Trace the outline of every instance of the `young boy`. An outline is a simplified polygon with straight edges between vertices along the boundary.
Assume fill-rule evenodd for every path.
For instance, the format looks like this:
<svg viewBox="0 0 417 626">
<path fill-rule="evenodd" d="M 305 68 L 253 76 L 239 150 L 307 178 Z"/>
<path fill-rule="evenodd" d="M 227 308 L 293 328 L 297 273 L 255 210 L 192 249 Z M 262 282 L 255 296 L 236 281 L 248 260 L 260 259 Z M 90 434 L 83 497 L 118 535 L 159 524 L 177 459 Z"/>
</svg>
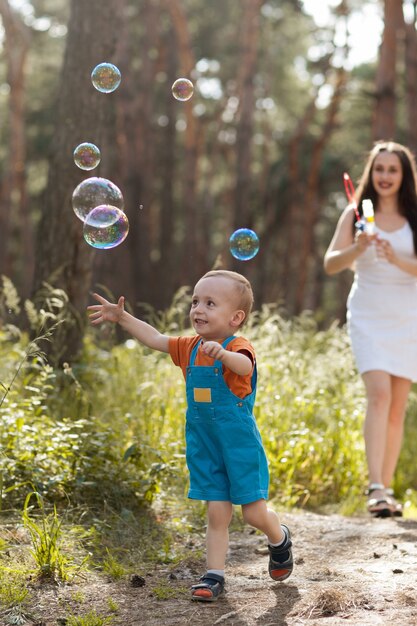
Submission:
<svg viewBox="0 0 417 626">
<path fill-rule="evenodd" d="M 181 367 L 186 381 L 187 408 L 186 421 L 186 455 L 190 478 L 189 497 L 206 501 L 208 521 L 206 539 L 207 559 L 207 571 L 191 590 L 193 601 L 215 601 L 224 592 L 224 571 L 229 538 L 228 529 L 232 516 L 232 504 L 241 505 L 244 520 L 267 535 L 269 551 L 269 574 L 274 580 L 281 581 L 289 577 L 293 568 L 291 535 L 288 527 L 280 523 L 278 515 L 267 507 L 269 476 L 266 457 L 253 413 L 256 390 L 256 363 L 254 349 L 246 339 L 234 336 L 248 317 L 253 305 L 252 287 L 245 277 L 232 271 L 214 270 L 205 274 L 195 286 L 191 304 L 190 319 L 197 336 L 188 337 L 172 337 L 159 333 L 155 328 L 124 311 L 124 298 L 120 297 L 117 304 L 112 304 L 100 295 L 93 294 L 99 305 L 89 306 L 91 322 L 94 326 L 105 321 L 116 322 L 143 344 L 150 348 L 169 353 L 174 363 Z"/>
</svg>

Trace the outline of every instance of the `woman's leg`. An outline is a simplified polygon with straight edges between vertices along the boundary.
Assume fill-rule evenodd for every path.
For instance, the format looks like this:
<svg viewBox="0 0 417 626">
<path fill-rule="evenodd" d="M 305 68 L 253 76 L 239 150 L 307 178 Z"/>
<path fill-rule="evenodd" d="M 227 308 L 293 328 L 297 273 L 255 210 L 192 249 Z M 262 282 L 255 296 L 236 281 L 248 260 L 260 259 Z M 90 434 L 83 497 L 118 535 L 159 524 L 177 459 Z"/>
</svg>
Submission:
<svg viewBox="0 0 417 626">
<path fill-rule="evenodd" d="M 364 428 L 365 445 L 369 476 L 369 483 L 379 483 L 383 484 L 383 468 L 388 429 L 388 419 L 391 402 L 391 376 L 386 372 L 375 370 L 363 373 L 362 377 L 365 385 L 367 400 L 367 407 Z M 379 493 L 375 497 L 379 498 Z"/>
<path fill-rule="evenodd" d="M 411 381 L 407 379 L 391 376 L 391 403 L 388 418 L 386 442 L 384 453 L 382 473 L 382 481 L 385 486 L 389 487 L 392 481 L 400 453 L 403 439 L 404 421 L 409 393 L 411 386 Z"/>
<path fill-rule="evenodd" d="M 228 529 L 232 516 L 232 503 L 225 501 L 209 501 L 207 504 L 207 509 L 208 523 L 206 537 L 207 563 L 207 569 L 220 570 L 224 570 L 229 541 L 229 533 Z"/>
</svg>

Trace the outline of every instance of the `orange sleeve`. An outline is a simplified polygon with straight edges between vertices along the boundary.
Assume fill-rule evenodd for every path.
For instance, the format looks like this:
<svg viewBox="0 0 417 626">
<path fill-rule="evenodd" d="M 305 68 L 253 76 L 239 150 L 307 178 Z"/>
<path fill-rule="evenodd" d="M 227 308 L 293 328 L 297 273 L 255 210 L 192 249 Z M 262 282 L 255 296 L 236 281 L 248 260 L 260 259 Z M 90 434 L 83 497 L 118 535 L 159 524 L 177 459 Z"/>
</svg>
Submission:
<svg viewBox="0 0 417 626">
<path fill-rule="evenodd" d="M 224 379 L 230 390 L 238 397 L 243 398 L 252 392 L 251 382 L 253 370 L 253 366 L 251 372 L 245 376 L 241 376 L 227 369 L 224 370 Z M 239 336 L 228 345 L 226 349 L 236 352 L 244 352 L 251 356 L 253 365 L 255 365 L 256 357 L 254 349 L 248 340 Z"/>
<path fill-rule="evenodd" d="M 194 347 L 201 337 L 198 336 L 193 336 L 189 337 L 171 337 L 169 340 L 169 353 L 174 364 L 181 368 L 185 379 L 187 365 L 188 366 L 191 353 Z"/>
</svg>

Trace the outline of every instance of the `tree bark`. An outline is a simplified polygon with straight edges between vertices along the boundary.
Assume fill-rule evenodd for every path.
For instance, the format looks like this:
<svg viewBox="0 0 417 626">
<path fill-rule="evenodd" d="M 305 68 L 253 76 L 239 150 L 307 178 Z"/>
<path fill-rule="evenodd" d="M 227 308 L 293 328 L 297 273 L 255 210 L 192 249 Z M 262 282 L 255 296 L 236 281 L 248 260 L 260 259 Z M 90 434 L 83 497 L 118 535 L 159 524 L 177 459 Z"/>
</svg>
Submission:
<svg viewBox="0 0 417 626">
<path fill-rule="evenodd" d="M 197 190 L 198 138 L 197 121 L 193 113 L 193 99 L 178 104 L 183 108 L 186 123 L 185 134 L 183 179 L 184 179 L 182 204 L 183 204 L 185 227 L 182 249 L 182 258 L 180 262 L 181 273 L 180 278 L 181 284 L 192 284 L 199 276 L 199 269 L 201 265 L 201 241 L 196 208 Z M 192 45 L 186 15 L 181 0 L 165 0 L 166 7 L 169 12 L 173 25 L 177 43 L 177 51 L 181 77 L 190 78 L 196 62 Z"/>
<path fill-rule="evenodd" d="M 372 134 L 374 140 L 389 140 L 394 138 L 396 129 L 396 85 L 398 54 L 398 39 L 403 22 L 402 0 L 384 0 L 384 30 L 379 55 L 379 59 L 376 78 L 376 88 L 375 92 L 376 104 L 374 111 Z"/>
<path fill-rule="evenodd" d="M 243 5 L 243 12 L 240 36 L 239 69 L 238 81 L 239 115 L 236 139 L 236 176 L 234 228 L 251 227 L 251 182 L 252 178 L 251 171 L 251 163 L 255 102 L 255 81 L 260 30 L 260 12 L 261 4 L 260 0 L 244 0 Z"/>
<path fill-rule="evenodd" d="M 417 61 L 417 33 L 415 25 L 417 17 L 417 2 L 414 1 L 414 22 L 405 24 L 405 70 L 406 92 L 406 105 L 408 146 L 412 150 L 414 154 L 417 154 Z"/>
<path fill-rule="evenodd" d="M 7 0 L 0 0 L 0 14 L 2 18 L 5 33 L 4 47 L 7 64 L 7 80 L 10 87 L 9 101 L 8 138 L 8 156 L 6 160 L 7 166 L 1 185 L 0 208 L 0 227 L 3 243 L 0 247 L 0 272 L 9 276 L 14 275 L 21 276 L 18 282 L 23 294 L 27 295 L 32 281 L 33 255 L 33 227 L 29 213 L 25 171 L 26 155 L 25 112 L 25 67 L 31 39 L 31 31 L 24 23 L 16 12 L 12 11 Z M 13 228 L 15 229 L 20 240 L 20 262 L 19 269 L 9 245 Z"/>
<path fill-rule="evenodd" d="M 150 88 L 154 81 L 156 60 L 151 52 L 159 44 L 159 33 L 160 13 L 158 0 L 144 0 L 136 17 L 135 28 L 144 28 L 143 38 L 139 41 L 131 35 L 132 18 L 128 17 L 129 2 L 125 0 L 117 0 L 118 10 L 122 17 L 117 44 L 117 64 L 123 76 L 123 82 L 116 101 L 116 144 L 117 162 L 113 165 L 123 183 L 126 208 L 130 224 L 129 235 L 125 243 L 111 254 L 105 256 L 97 269 L 97 281 L 106 283 L 115 296 L 123 294 L 131 304 L 139 300 L 153 301 L 154 277 L 152 273 L 151 253 L 155 242 L 155 234 L 158 211 L 154 207 L 152 183 L 155 169 L 153 111 L 154 99 L 154 90 Z M 131 59 L 141 59 L 140 68 L 136 67 Z"/>
<path fill-rule="evenodd" d="M 338 69 L 332 99 L 326 113 L 326 120 L 319 138 L 315 141 L 312 151 L 306 185 L 304 200 L 305 213 L 302 228 L 302 233 L 299 257 L 298 261 L 297 284 L 295 303 L 295 313 L 300 314 L 306 305 L 306 290 L 311 262 L 314 257 L 315 229 L 320 213 L 319 182 L 320 170 L 325 148 L 335 127 L 338 112 L 347 78 L 346 72 L 342 67 Z"/>
<path fill-rule="evenodd" d="M 87 175 L 75 166 L 72 156 L 73 149 L 82 141 L 91 141 L 100 147 L 104 142 L 105 135 L 113 129 L 110 119 L 110 107 L 114 107 L 117 91 L 109 94 L 98 92 L 91 83 L 91 71 L 98 63 L 113 60 L 118 29 L 118 16 L 116 0 L 72 0 L 65 55 L 63 64 L 55 124 L 56 129 L 51 148 L 49 174 L 38 235 L 35 271 L 35 293 L 46 283 L 64 290 L 68 296 L 73 316 L 72 322 L 61 325 L 51 344 L 46 347 L 46 351 L 53 363 L 73 360 L 78 354 L 81 347 L 86 318 L 85 311 L 89 294 L 94 256 L 113 252 L 95 251 L 83 240 L 82 223 L 74 214 L 71 201 L 73 190 Z M 102 160 L 98 169 L 88 172 L 88 176 L 106 176 L 109 154 L 102 154 Z"/>
</svg>

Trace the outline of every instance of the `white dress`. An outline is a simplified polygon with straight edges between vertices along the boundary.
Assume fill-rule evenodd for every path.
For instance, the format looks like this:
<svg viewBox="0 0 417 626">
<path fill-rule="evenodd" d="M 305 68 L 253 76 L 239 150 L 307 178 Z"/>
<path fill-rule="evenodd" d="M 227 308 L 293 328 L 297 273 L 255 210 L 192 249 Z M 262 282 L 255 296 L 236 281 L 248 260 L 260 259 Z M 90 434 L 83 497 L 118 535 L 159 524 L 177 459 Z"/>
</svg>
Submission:
<svg viewBox="0 0 417 626">
<path fill-rule="evenodd" d="M 371 246 L 356 260 L 354 279 L 347 303 L 347 314 L 348 330 L 357 367 L 360 373 L 372 370 L 382 370 L 397 376 L 417 381 L 417 278 L 401 270 L 384 259 L 376 258 L 375 246 Z M 389 241 L 396 252 L 403 256 L 414 257 L 413 237 L 411 228 L 407 221 L 404 226 L 392 232 L 387 232 L 375 227 L 375 231 L 380 237 Z"/>
</svg>

